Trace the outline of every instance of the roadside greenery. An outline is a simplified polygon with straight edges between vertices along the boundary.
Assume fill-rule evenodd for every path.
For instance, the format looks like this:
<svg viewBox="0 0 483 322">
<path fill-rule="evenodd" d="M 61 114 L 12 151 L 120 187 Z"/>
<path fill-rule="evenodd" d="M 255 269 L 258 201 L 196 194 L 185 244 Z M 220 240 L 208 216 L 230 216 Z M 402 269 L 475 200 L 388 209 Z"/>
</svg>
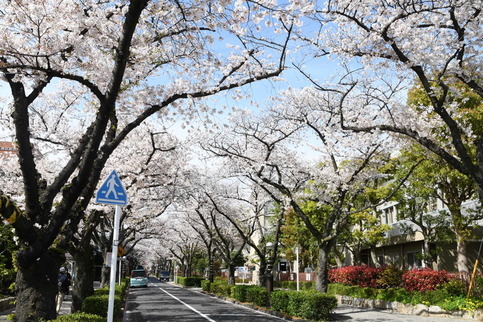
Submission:
<svg viewBox="0 0 483 322">
<path fill-rule="evenodd" d="M 108 312 L 109 292 L 109 288 L 107 287 L 96 289 L 93 295 L 84 299 L 82 306 L 82 311 L 58 317 L 55 321 L 105 321 Z M 115 284 L 114 311 L 114 319 L 117 320 L 122 319 L 122 303 L 124 303 L 127 289 L 129 284 L 129 278 L 124 278 L 120 285 Z"/>
<path fill-rule="evenodd" d="M 4 295 L 8 296 L 13 295 L 13 284 L 15 281 L 16 272 L 14 268 L 13 261 L 13 255 L 18 248 L 14 241 L 13 236 L 14 236 L 12 227 L 9 225 L 7 225 L 0 221 L 0 299 Z"/>
<path fill-rule="evenodd" d="M 201 285 L 203 278 L 201 277 L 177 277 L 177 279 L 176 283 L 180 284 L 184 286 L 191 287 L 201 287 Z"/>
<path fill-rule="evenodd" d="M 334 296 L 314 291 L 305 291 L 301 292 L 293 291 L 275 291 L 270 294 L 270 299 L 273 310 L 274 309 L 294 317 L 320 321 L 328 319 L 331 311 L 337 307 L 337 300 Z"/>
<path fill-rule="evenodd" d="M 214 294 L 218 296 L 232 298 L 243 303 L 250 303 L 257 306 L 264 307 L 269 307 L 284 314 L 301 318 L 316 320 L 326 320 L 329 316 L 330 312 L 337 307 L 337 301 L 334 296 L 315 291 L 313 283 L 306 283 L 311 290 L 299 292 L 290 290 L 280 290 L 269 293 L 265 287 L 250 285 L 229 285 L 226 280 L 218 279 L 212 283 L 207 280 L 202 281 L 202 290 L 206 292 Z"/>
<path fill-rule="evenodd" d="M 468 289 L 467 282 L 456 275 L 441 271 L 436 271 L 428 269 L 416 269 L 403 272 L 392 267 L 377 269 L 364 266 L 351 266 L 342 268 L 332 269 L 329 273 L 331 282 L 327 294 L 352 296 L 351 297 L 393 301 L 414 305 L 419 304 L 440 306 L 443 310 L 456 311 L 462 310 L 471 311 L 483 308 L 483 297 L 476 295 L 468 299 L 466 297 Z M 483 285 L 483 278 L 477 278 L 475 295 Z"/>
</svg>

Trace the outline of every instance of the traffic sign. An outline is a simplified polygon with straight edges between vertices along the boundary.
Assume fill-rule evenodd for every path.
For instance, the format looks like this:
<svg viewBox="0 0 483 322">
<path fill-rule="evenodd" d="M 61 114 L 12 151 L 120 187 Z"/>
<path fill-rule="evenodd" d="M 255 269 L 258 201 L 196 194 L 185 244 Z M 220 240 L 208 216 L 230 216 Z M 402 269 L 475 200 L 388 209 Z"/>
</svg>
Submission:
<svg viewBox="0 0 483 322">
<path fill-rule="evenodd" d="M 117 171 L 113 170 L 106 179 L 99 189 L 96 194 L 96 202 L 105 204 L 126 205 L 127 203 L 127 195 L 125 190 L 118 176 Z"/>
</svg>

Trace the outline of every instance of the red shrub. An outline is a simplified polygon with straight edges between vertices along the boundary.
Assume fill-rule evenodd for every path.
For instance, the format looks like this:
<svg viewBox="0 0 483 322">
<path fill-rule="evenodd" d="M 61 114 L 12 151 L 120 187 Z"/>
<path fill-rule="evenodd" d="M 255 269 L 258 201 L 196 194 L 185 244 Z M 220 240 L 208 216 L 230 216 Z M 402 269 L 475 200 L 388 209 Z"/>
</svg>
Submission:
<svg viewBox="0 0 483 322">
<path fill-rule="evenodd" d="M 331 283 L 337 283 L 351 286 L 356 285 L 362 287 L 377 287 L 377 281 L 381 275 L 382 269 L 370 267 L 365 265 L 359 266 L 348 266 L 329 270 L 328 278 Z"/>
<path fill-rule="evenodd" d="M 439 271 L 435 271 L 428 268 L 421 269 L 415 269 L 405 272 L 402 277 L 403 283 L 404 288 L 410 291 L 418 291 L 422 292 L 435 290 L 438 286 L 448 281 L 449 279 L 449 275 L 445 270 Z"/>
</svg>

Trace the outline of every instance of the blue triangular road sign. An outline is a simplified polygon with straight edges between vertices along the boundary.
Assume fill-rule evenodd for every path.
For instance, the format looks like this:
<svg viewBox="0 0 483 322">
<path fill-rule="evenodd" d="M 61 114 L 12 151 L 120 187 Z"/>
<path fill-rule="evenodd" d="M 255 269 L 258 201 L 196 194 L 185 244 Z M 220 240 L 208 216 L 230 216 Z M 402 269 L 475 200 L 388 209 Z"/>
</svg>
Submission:
<svg viewBox="0 0 483 322">
<path fill-rule="evenodd" d="M 96 202 L 106 204 L 127 205 L 127 195 L 125 190 L 118 176 L 117 171 L 113 170 L 106 179 L 99 189 L 96 194 Z"/>
</svg>

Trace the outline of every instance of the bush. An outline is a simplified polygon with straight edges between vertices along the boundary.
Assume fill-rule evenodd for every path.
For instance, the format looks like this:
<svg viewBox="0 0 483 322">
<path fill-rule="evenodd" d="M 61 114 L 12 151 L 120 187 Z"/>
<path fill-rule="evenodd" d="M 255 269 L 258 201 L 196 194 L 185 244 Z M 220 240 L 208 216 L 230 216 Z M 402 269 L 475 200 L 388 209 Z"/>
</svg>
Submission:
<svg viewBox="0 0 483 322">
<path fill-rule="evenodd" d="M 357 285 L 361 287 L 377 287 L 377 280 L 379 279 L 383 269 L 370 267 L 366 265 L 362 265 L 360 266 L 348 266 L 329 270 L 328 276 L 331 283 L 338 283 L 346 285 Z"/>
<path fill-rule="evenodd" d="M 15 269 L 8 269 L 3 266 L 5 265 L 0 264 L 0 294 L 14 294 L 10 287 L 15 281 L 16 274 Z"/>
<path fill-rule="evenodd" d="M 254 286 L 244 285 L 235 285 L 231 287 L 231 297 L 240 302 L 246 302 L 247 300 L 247 295 L 246 297 L 247 291 L 247 289 L 252 287 Z"/>
<path fill-rule="evenodd" d="M 306 291 L 302 292 L 292 291 L 277 291 L 270 294 L 270 298 L 273 308 L 277 310 L 296 317 L 313 320 L 327 320 L 331 311 L 337 307 L 337 299 L 333 296 L 313 291 Z"/>
<path fill-rule="evenodd" d="M 251 286 L 246 289 L 246 301 L 254 304 L 258 306 L 267 306 L 268 299 L 268 295 L 267 290 L 265 287 L 255 286 Z"/>
<path fill-rule="evenodd" d="M 403 303 L 410 303 L 412 300 L 412 293 L 403 288 L 391 288 L 387 289 L 380 289 L 376 295 L 376 299 L 378 299 L 386 301 L 395 301 Z"/>
<path fill-rule="evenodd" d="M 280 286 L 282 287 L 280 288 L 292 290 L 296 290 L 296 281 L 282 281 Z"/>
<path fill-rule="evenodd" d="M 403 271 L 394 266 L 388 266 L 384 268 L 383 269 L 378 280 L 377 281 L 377 287 L 380 288 L 397 288 L 401 287 L 402 283 L 402 279 Z"/>
<path fill-rule="evenodd" d="M 372 298 L 370 299 L 376 298 L 376 297 L 378 293 L 378 289 L 367 287 L 351 286 L 350 289 L 350 293 L 351 293 L 353 297 L 360 298 Z"/>
<path fill-rule="evenodd" d="M 459 279 L 452 279 L 447 282 L 441 285 L 440 288 L 446 291 L 449 295 L 457 297 L 460 296 L 466 296 L 468 290 L 467 285 L 465 282 Z"/>
<path fill-rule="evenodd" d="M 98 315 L 85 313 L 86 312 L 77 312 L 75 313 L 66 315 L 62 315 L 56 318 L 54 321 L 64 321 L 66 322 L 73 321 L 88 322 L 86 321 L 93 322 L 105 322 L 107 318 Z"/>
<path fill-rule="evenodd" d="M 313 281 L 302 281 L 304 282 L 299 282 L 299 286 L 300 290 L 315 290 L 315 282 Z M 283 281 L 280 283 L 280 287 L 284 289 L 292 290 L 296 290 L 297 288 L 297 282 L 295 281 Z"/>
<path fill-rule="evenodd" d="M 420 292 L 431 291 L 435 290 L 437 287 L 445 283 L 449 280 L 449 276 L 447 272 L 443 270 L 441 271 L 435 271 L 428 268 L 422 269 L 416 269 L 405 272 L 402 276 L 403 280 L 402 286 L 406 289 L 410 291 L 416 291 Z"/>
<path fill-rule="evenodd" d="M 289 301 L 290 293 L 294 291 L 275 291 L 270 293 L 270 300 L 271 306 L 274 310 L 282 312 L 287 312 L 287 309 Z"/>
<path fill-rule="evenodd" d="M 202 277 L 178 277 L 177 282 L 179 284 L 189 287 L 201 287 L 201 282 L 205 279 Z"/>
<path fill-rule="evenodd" d="M 309 291 L 310 290 L 315 290 L 315 282 L 313 281 L 305 281 L 300 284 L 300 289 L 303 290 Z"/>
<path fill-rule="evenodd" d="M 231 295 L 231 289 L 232 285 L 228 285 L 227 281 L 225 280 L 216 280 L 215 282 L 211 283 L 210 288 L 211 288 L 211 292 L 217 295 L 225 297 L 230 297 Z"/>
<path fill-rule="evenodd" d="M 201 282 L 201 286 L 202 290 L 206 292 L 210 292 L 211 286 L 211 282 L 208 280 L 202 280 Z"/>
<path fill-rule="evenodd" d="M 109 297 L 109 295 L 102 294 L 100 295 L 95 294 L 84 299 L 82 306 L 82 312 L 96 315 L 104 317 L 107 317 Z M 114 317 L 121 317 L 121 298 L 119 295 L 115 295 L 114 300 Z"/>
<path fill-rule="evenodd" d="M 115 284 L 115 295 L 121 296 L 122 297 L 124 295 L 128 284 L 123 281 L 122 282 L 119 286 L 119 284 Z M 94 290 L 94 295 L 109 295 L 109 286 L 108 286 Z"/>
</svg>

